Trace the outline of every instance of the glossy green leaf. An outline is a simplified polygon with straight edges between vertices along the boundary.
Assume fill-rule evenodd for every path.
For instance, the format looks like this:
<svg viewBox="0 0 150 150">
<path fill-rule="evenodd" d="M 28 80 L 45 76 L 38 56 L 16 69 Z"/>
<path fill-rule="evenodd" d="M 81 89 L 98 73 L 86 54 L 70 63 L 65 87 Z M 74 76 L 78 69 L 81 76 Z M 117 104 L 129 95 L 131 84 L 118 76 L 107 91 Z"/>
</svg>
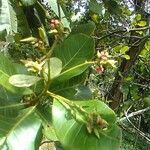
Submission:
<svg viewBox="0 0 150 150">
<path fill-rule="evenodd" d="M 74 97 L 77 91 L 78 86 L 81 84 L 83 84 L 84 80 L 85 82 L 86 74 L 84 73 L 80 75 L 72 78 L 68 80 L 67 80 L 60 84 L 60 82 L 56 83 L 58 82 L 53 82 L 53 85 L 52 83 L 49 90 L 52 91 L 52 92 L 65 97 L 68 98 L 73 98 L 74 100 Z"/>
<path fill-rule="evenodd" d="M 38 81 L 42 79 L 41 78 L 36 76 L 27 75 L 21 74 L 15 74 L 17 75 L 12 75 L 9 79 L 9 83 L 17 87 L 29 87 L 33 85 Z"/>
<path fill-rule="evenodd" d="M 23 5 L 25 6 L 29 6 L 33 5 L 38 1 L 36 0 L 20 0 Z"/>
<path fill-rule="evenodd" d="M 30 34 L 30 33 L 26 18 L 23 12 L 23 9 L 18 5 L 16 1 L 14 2 L 15 1 L 5 0 L 1 0 L 0 11 L 1 12 L 0 15 L 0 39 L 5 40 L 7 39 L 7 36 L 18 32 L 19 30 L 19 33 L 23 34 L 23 36 L 26 36 Z"/>
<path fill-rule="evenodd" d="M 100 101 L 93 100 L 89 101 L 85 101 L 75 102 L 80 106 L 81 106 L 89 112 L 92 112 L 97 111 L 101 116 L 103 118 L 107 121 L 110 126 L 107 130 L 102 130 L 100 133 L 100 138 L 98 139 L 94 133 L 90 134 L 88 132 L 85 124 L 78 123 L 75 119 L 68 117 L 69 111 L 62 106 L 57 100 L 55 100 L 53 106 L 52 113 L 53 119 L 53 123 L 56 133 L 57 136 L 63 146 L 65 150 L 78 150 L 76 149 L 85 150 L 101 150 L 118 150 L 120 149 L 121 137 L 121 132 L 120 128 L 115 125 L 116 117 L 114 113 L 107 105 Z M 108 144 L 105 143 L 110 143 Z"/>
<path fill-rule="evenodd" d="M 0 86 L 0 99 L 2 99 L 6 101 L 9 101 L 10 100 L 15 102 L 16 98 L 19 102 L 22 95 L 15 93 L 15 94 L 8 91 L 1 85 Z"/>
<path fill-rule="evenodd" d="M 70 79 L 73 77 L 77 76 L 83 73 L 87 68 L 88 67 L 94 63 L 91 62 L 85 62 L 85 63 L 75 66 L 69 69 L 62 72 L 54 81 L 61 81 L 59 82 L 64 81 Z"/>
<path fill-rule="evenodd" d="M 42 105 L 38 105 L 36 108 L 36 116 L 37 114 L 42 121 L 42 124 L 43 128 L 42 132 L 47 139 L 53 141 L 58 141 L 57 137 L 55 133 L 55 131 L 52 125 L 52 111 L 51 113 L 52 109 L 50 102 L 49 104 L 50 99 L 46 99 L 48 100 L 48 102 Z"/>
<path fill-rule="evenodd" d="M 9 81 L 10 76 L 14 75 L 15 74 L 21 72 L 21 74 L 23 70 L 22 69 L 19 65 L 16 64 L 11 62 L 9 59 L 4 56 L 5 55 L 0 54 L 0 76 L 1 80 L 0 81 L 0 85 L 1 85 L 9 91 L 13 93 L 27 94 L 31 94 L 33 92 L 30 89 L 26 88 L 18 88 L 10 84 Z M 18 69 L 19 66 L 19 71 Z"/>
<path fill-rule="evenodd" d="M 23 109 L 28 105 L 25 105 L 29 103 L 20 103 L 20 99 L 19 98 L 21 97 L 17 96 L 19 97 L 15 96 L 17 97 L 12 97 L 12 98 L 10 97 L 6 99 L 0 98 L 0 115 L 8 116 L 10 117 L 15 115 L 13 114 L 18 114 L 18 112 L 22 109 Z M 8 96 L 12 95 L 10 93 L 6 93 L 7 97 Z"/>
<path fill-rule="evenodd" d="M 51 141 L 58 141 L 58 139 L 55 132 L 54 128 L 50 125 L 45 125 L 43 128 L 43 133 L 46 138 Z"/>
<path fill-rule="evenodd" d="M 94 42 L 92 38 L 82 34 L 76 34 L 68 37 L 64 42 L 57 46 L 54 50 L 54 56 L 59 58 L 62 62 L 62 67 L 63 65 L 62 71 L 65 71 L 71 68 L 84 63 L 87 61 L 92 59 L 94 52 Z"/>
<path fill-rule="evenodd" d="M 26 150 L 26 149 L 29 150 L 37 149 L 39 146 L 39 141 L 41 138 L 41 122 L 34 114 L 35 107 L 32 107 L 28 109 L 23 111 L 20 115 L 14 118 L 7 117 L 3 116 L 0 115 L 0 149 L 7 149 L 16 150 L 20 150 L 20 148 Z"/>
<path fill-rule="evenodd" d="M 79 75 L 85 71 L 93 62 L 88 62 L 88 60 L 91 60 L 93 56 L 94 50 L 94 43 L 93 39 L 85 35 L 81 34 L 74 34 L 76 35 L 72 35 L 54 49 L 54 56 L 58 57 L 62 62 L 62 69 L 61 73 L 57 76 L 53 82 L 56 81 L 61 81 L 67 80 L 71 78 Z M 74 42 L 75 41 L 77 42 Z"/>
<path fill-rule="evenodd" d="M 52 79 L 58 76 L 60 73 L 62 69 L 62 64 L 61 60 L 55 57 L 53 57 L 49 59 L 46 63 L 44 67 L 45 73 L 48 74 L 48 68 L 50 69 L 50 73 L 49 76 L 50 74 L 50 79 Z"/>
<path fill-rule="evenodd" d="M 94 22 L 91 21 L 85 24 L 83 24 L 75 25 L 72 29 L 71 34 L 84 33 L 82 34 L 90 35 L 94 33 L 95 27 L 96 27 Z"/>
</svg>

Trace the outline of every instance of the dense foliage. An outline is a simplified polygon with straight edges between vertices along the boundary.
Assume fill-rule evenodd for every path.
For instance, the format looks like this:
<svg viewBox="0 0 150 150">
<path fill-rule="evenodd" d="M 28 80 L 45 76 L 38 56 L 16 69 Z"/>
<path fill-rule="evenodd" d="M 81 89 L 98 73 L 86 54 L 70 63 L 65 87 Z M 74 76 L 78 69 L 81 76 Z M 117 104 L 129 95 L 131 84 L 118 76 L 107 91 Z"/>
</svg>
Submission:
<svg viewBox="0 0 150 150">
<path fill-rule="evenodd" d="M 150 48 L 149 23 L 150 15 L 149 4 L 147 0 L 143 1 L 137 0 L 130 1 L 126 0 L 122 1 L 118 0 L 91 0 L 87 1 L 71 0 L 0 0 L 0 149 L 5 150 L 32 150 L 42 148 L 43 143 L 49 142 L 54 143 L 56 149 L 77 150 L 90 150 L 149 149 L 150 145 L 150 119 L 149 114 L 150 106 L 150 67 Z"/>
</svg>

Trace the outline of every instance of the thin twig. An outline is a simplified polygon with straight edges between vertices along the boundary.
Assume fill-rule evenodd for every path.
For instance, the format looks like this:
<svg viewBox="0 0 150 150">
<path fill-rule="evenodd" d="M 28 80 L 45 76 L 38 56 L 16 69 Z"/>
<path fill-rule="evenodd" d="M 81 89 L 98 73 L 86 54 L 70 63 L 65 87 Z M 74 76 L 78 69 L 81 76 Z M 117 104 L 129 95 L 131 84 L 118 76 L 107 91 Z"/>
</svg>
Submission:
<svg viewBox="0 0 150 150">
<path fill-rule="evenodd" d="M 144 133 L 135 126 L 131 121 L 128 116 L 128 111 L 130 110 L 132 106 L 130 106 L 128 110 L 124 112 L 125 115 L 127 120 L 130 124 L 137 132 L 137 133 L 147 140 L 149 143 L 150 141 L 149 137 L 146 136 L 145 133 Z"/>
<path fill-rule="evenodd" d="M 145 112 L 150 110 L 150 107 L 146 107 L 148 108 L 145 108 L 141 110 L 134 112 L 130 113 L 128 116 L 128 118 L 132 118 L 131 117 L 142 114 Z M 126 117 L 124 117 L 120 119 L 119 122 L 121 122 L 127 119 Z"/>
<path fill-rule="evenodd" d="M 101 37 L 91 36 L 94 38 L 98 40 L 101 40 L 115 34 L 119 33 L 128 32 L 126 33 L 133 31 L 140 31 L 150 29 L 150 28 L 148 25 L 147 27 L 137 28 L 129 29 L 117 30 L 116 32 L 116 30 L 108 34 Z M 137 38 L 137 37 L 136 36 L 136 38 Z"/>
<path fill-rule="evenodd" d="M 39 61 L 41 62 L 45 60 L 46 58 L 50 58 L 51 54 L 52 56 L 53 51 L 56 46 L 58 42 L 58 39 L 54 39 L 56 40 L 53 42 L 53 44 L 50 49 L 48 53 L 42 57 Z"/>
<path fill-rule="evenodd" d="M 136 133 L 136 136 L 135 141 L 133 147 L 134 150 L 136 150 L 136 146 L 138 139 L 138 133 Z M 140 129 L 141 123 L 141 116 L 139 116 L 138 123 L 138 129 Z"/>
</svg>

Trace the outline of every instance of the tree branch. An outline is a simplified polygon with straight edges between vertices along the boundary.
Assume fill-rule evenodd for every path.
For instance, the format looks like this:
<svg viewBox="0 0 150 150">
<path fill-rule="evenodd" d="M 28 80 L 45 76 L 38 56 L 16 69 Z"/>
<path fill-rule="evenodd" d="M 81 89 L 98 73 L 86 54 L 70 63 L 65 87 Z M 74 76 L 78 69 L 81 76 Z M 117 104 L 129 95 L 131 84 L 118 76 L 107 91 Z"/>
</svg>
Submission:
<svg viewBox="0 0 150 150">
<path fill-rule="evenodd" d="M 148 107 L 143 109 L 135 112 L 130 113 L 128 116 L 128 118 L 129 118 L 133 117 L 137 115 L 143 114 L 145 112 L 150 110 L 150 106 Z M 119 122 L 121 122 L 127 119 L 126 117 L 124 117 L 120 119 Z"/>
</svg>

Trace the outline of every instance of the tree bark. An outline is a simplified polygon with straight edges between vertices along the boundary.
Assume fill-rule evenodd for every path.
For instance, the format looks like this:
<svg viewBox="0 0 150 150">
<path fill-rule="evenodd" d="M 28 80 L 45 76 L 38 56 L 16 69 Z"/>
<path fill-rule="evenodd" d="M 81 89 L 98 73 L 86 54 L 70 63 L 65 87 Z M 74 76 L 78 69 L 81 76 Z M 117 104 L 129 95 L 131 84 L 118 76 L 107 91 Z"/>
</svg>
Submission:
<svg viewBox="0 0 150 150">
<path fill-rule="evenodd" d="M 121 87 L 125 77 L 127 76 L 136 60 L 137 60 L 138 56 L 142 50 L 144 46 L 146 40 L 145 39 L 141 37 L 141 39 L 133 38 L 132 37 L 137 35 L 140 36 L 136 31 L 131 31 L 131 36 L 130 41 L 129 39 L 129 44 L 133 44 L 132 45 L 129 50 L 126 54 L 130 56 L 130 60 L 123 59 L 117 72 L 115 76 L 115 79 L 109 92 L 106 96 L 108 100 L 111 100 L 110 105 L 111 108 L 113 109 L 117 109 L 119 107 L 120 103 L 123 98 L 123 93 L 121 91 Z M 135 5 L 135 11 L 137 11 L 142 8 L 142 2 L 140 0 L 136 0 L 134 1 Z"/>
</svg>

